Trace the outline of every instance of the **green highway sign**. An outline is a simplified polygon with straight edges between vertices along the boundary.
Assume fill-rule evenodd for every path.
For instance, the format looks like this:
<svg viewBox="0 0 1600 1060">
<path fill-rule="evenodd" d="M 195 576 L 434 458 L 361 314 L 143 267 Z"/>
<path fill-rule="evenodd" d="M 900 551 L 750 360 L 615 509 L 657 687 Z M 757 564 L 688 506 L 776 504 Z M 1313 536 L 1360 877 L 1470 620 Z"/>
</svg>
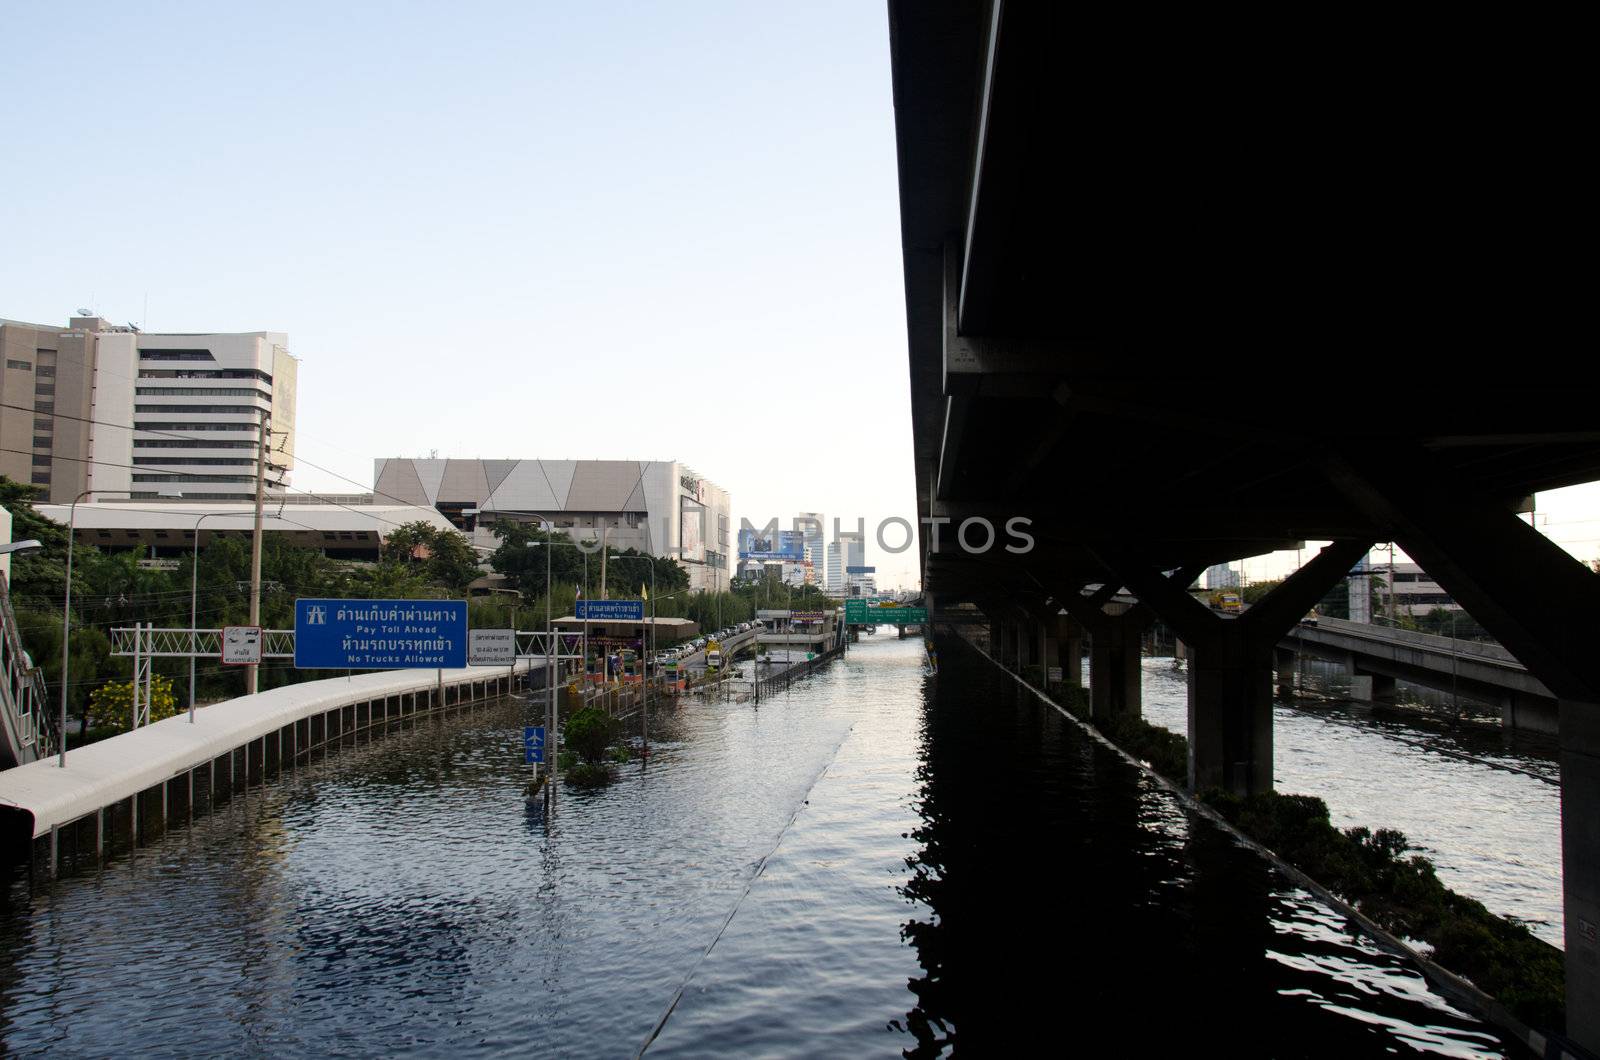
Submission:
<svg viewBox="0 0 1600 1060">
<path fill-rule="evenodd" d="M 927 609 L 920 607 L 868 607 L 866 599 L 854 598 L 845 598 L 845 620 L 847 624 L 926 624 L 928 617 Z"/>
</svg>

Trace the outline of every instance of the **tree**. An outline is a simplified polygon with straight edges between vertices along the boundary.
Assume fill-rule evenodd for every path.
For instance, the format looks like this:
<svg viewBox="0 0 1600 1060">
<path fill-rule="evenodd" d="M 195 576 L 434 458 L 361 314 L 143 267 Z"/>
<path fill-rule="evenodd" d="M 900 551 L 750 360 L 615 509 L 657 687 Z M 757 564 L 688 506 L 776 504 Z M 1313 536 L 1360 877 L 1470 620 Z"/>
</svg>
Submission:
<svg viewBox="0 0 1600 1060">
<path fill-rule="evenodd" d="M 426 521 L 418 520 L 401 525 L 385 537 L 380 555 L 383 563 L 420 566 L 428 582 L 460 593 L 481 574 L 476 553 L 463 534 L 455 530 L 440 528 Z"/>
</svg>

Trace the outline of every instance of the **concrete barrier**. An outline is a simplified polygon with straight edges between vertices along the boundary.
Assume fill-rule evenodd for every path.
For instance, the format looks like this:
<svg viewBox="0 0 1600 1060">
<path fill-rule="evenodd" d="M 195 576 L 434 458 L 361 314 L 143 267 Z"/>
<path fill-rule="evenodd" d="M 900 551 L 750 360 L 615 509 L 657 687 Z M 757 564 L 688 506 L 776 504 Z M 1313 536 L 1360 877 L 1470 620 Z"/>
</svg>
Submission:
<svg viewBox="0 0 1600 1060">
<path fill-rule="evenodd" d="M 68 752 L 64 770 L 53 757 L 0 772 L 0 860 L 12 864 L 27 861 L 32 873 L 58 874 L 137 846 L 163 833 L 173 820 L 188 819 L 308 758 L 311 752 L 423 716 L 501 696 L 513 688 L 512 670 L 507 667 L 473 667 L 453 670 L 384 671 L 289 685 L 200 709 L 191 725 L 186 713 Z"/>
</svg>

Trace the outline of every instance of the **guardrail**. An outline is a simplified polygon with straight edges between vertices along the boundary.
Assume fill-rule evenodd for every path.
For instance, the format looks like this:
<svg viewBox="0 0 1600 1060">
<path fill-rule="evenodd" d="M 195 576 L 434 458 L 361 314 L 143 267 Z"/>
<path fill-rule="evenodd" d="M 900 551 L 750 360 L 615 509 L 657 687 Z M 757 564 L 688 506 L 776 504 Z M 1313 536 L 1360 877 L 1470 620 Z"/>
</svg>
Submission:
<svg viewBox="0 0 1600 1060">
<path fill-rule="evenodd" d="M 845 643 L 842 641 L 831 649 L 819 654 L 815 658 L 794 664 L 777 673 L 764 678 L 757 678 L 754 684 L 754 698 L 757 703 L 763 696 L 782 689 L 786 689 L 795 681 L 808 676 L 845 653 Z"/>
</svg>

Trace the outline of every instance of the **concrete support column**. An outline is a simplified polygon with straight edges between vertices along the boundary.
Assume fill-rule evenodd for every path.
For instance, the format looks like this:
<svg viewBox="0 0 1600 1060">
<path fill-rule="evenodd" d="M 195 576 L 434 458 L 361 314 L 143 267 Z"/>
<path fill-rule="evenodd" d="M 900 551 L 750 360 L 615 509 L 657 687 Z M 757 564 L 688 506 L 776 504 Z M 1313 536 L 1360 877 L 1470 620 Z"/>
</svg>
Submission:
<svg viewBox="0 0 1600 1060">
<path fill-rule="evenodd" d="M 1072 619 L 1063 616 L 1058 619 L 1057 641 L 1058 645 L 1058 660 L 1063 672 L 1063 682 L 1067 687 L 1076 688 L 1081 687 L 1082 683 L 1081 663 L 1083 630 L 1079 623 Z"/>
<path fill-rule="evenodd" d="M 1277 693 L 1280 697 L 1287 698 L 1293 696 L 1295 689 L 1295 672 L 1297 657 L 1295 652 L 1279 648 L 1274 653 Z"/>
<path fill-rule="evenodd" d="M 1396 681 L 1393 677 L 1382 675 L 1372 675 L 1371 680 L 1371 701 L 1377 704 L 1393 704 L 1397 698 Z"/>
<path fill-rule="evenodd" d="M 1136 610 L 1117 616 L 1107 616 L 1105 621 L 1097 623 L 1091 634 L 1090 657 L 1090 716 L 1098 721 L 1121 715 L 1139 716 L 1142 707 L 1140 647 L 1146 616 Z"/>
<path fill-rule="evenodd" d="M 1269 657 L 1252 647 L 1251 631 L 1236 621 L 1222 624 L 1190 664 L 1188 698 L 1189 786 L 1196 793 L 1216 788 L 1242 795 L 1271 790 L 1273 777 L 1272 680 Z"/>
<path fill-rule="evenodd" d="M 1562 838 L 1568 1035 L 1577 1042 L 1591 1048 L 1600 1043 L 1600 702 L 1562 700 L 1559 704 Z"/>
<path fill-rule="evenodd" d="M 1147 606 L 1155 610 L 1194 651 L 1189 664 L 1188 724 L 1190 789 L 1198 793 L 1215 787 L 1240 796 L 1271 790 L 1273 769 L 1272 708 L 1273 650 L 1285 634 L 1330 587 L 1342 580 L 1355 561 L 1366 552 L 1371 542 L 1357 541 L 1330 544 L 1238 618 L 1216 616 L 1185 591 L 1199 572 L 1189 568 L 1169 577 L 1108 549 L 1103 557 Z"/>
</svg>

